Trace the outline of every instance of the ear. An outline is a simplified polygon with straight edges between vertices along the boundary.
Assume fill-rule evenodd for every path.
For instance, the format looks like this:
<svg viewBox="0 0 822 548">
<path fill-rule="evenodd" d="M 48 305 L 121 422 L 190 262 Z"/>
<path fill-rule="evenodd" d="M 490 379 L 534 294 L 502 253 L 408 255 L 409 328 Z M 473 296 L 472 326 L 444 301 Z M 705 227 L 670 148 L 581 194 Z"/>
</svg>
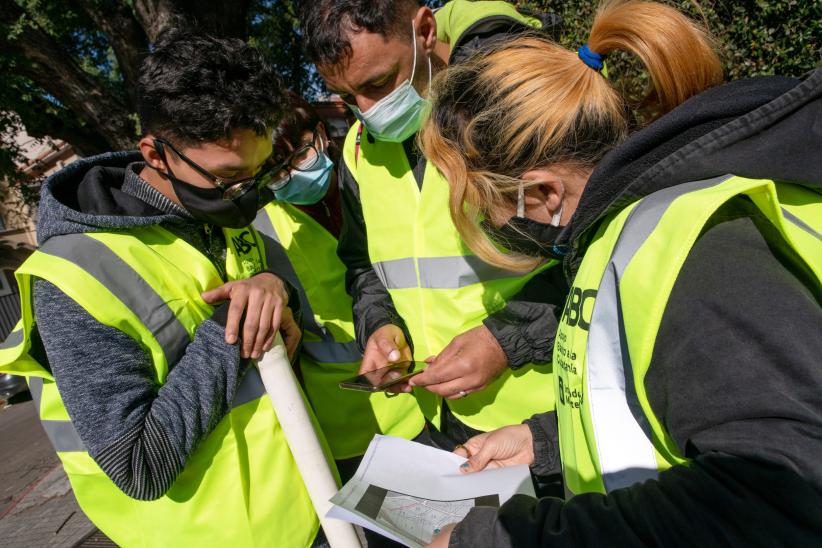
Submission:
<svg viewBox="0 0 822 548">
<path fill-rule="evenodd" d="M 320 121 L 317 125 L 317 129 L 321 137 L 326 144 L 326 146 L 330 142 L 330 138 L 326 127 L 324 122 Z"/>
<path fill-rule="evenodd" d="M 556 174 L 550 169 L 540 168 L 523 173 L 522 180 L 533 183 L 525 188 L 525 212 L 526 216 L 540 222 L 550 222 L 552 216 L 559 208 L 562 203 L 565 191 L 564 184 Z"/>
<path fill-rule="evenodd" d="M 139 149 L 147 165 L 152 167 L 159 171 L 164 172 L 166 168 L 166 165 L 163 159 L 157 151 L 154 145 L 154 138 L 150 135 L 146 135 L 138 142 Z"/>
<path fill-rule="evenodd" d="M 421 7 L 417 12 L 414 18 L 414 22 L 417 35 L 422 38 L 422 44 L 424 51 L 428 54 L 432 53 L 437 43 L 437 26 L 433 11 L 427 7 Z"/>
</svg>

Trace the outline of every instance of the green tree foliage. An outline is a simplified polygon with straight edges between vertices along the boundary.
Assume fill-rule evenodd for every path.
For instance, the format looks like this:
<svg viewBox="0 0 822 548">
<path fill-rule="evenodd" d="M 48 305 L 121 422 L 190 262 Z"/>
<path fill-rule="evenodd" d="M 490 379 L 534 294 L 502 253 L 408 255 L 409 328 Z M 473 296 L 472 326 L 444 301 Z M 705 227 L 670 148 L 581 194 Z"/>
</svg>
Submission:
<svg viewBox="0 0 822 548">
<path fill-rule="evenodd" d="M 139 67 L 150 46 L 165 29 L 171 26 L 195 27 L 211 34 L 247 39 L 266 50 L 288 86 L 309 96 L 320 91 L 319 79 L 302 57 L 296 12 L 297 0 L 104 0 L 0 0 L 0 72 L 4 85 L 0 87 L 0 177 L 19 185 L 26 181 L 14 166 L 22 158 L 11 137 L 23 126 L 31 137 L 43 139 L 50 137 L 69 142 L 81 156 L 133 147 L 138 136 L 135 89 Z"/>
<path fill-rule="evenodd" d="M 716 37 L 728 80 L 761 75 L 773 75 L 800 76 L 822 64 L 822 0 L 674 0 L 666 1 L 699 21 Z M 598 3 L 573 0 L 523 0 L 515 3 L 524 8 L 556 13 L 563 17 L 565 24 L 562 41 L 565 46 L 575 49 L 586 42 Z M 623 81 L 622 86 L 629 90 L 640 90 L 648 83 L 637 64 L 623 56 L 609 59 L 609 76 Z"/>
<path fill-rule="evenodd" d="M 268 52 L 288 87 L 311 99 L 324 91 L 321 80 L 302 55 L 297 15 L 300 0 L 67 0 L 0 0 L 0 112 L 0 178 L 10 179 L 14 185 L 25 182 L 13 166 L 21 157 L 10 138 L 22 125 L 33 138 L 57 138 L 68 142 L 82 155 L 132 147 L 138 134 L 134 93 L 139 65 L 152 43 L 163 30 L 171 25 L 195 26 L 213 34 L 246 38 Z M 676 6 L 703 21 L 719 39 L 728 77 L 732 79 L 761 74 L 801 75 L 822 62 L 822 0 L 709 0 L 702 2 L 671 0 Z M 576 0 L 516 0 L 518 6 L 561 14 L 566 22 L 563 43 L 574 48 L 585 42 L 597 2 L 580 2 Z M 635 62 L 625 56 L 609 56 L 610 74 L 630 92 L 640 92 L 647 83 Z M 432 8 L 443 4 L 443 0 L 425 0 Z"/>
</svg>

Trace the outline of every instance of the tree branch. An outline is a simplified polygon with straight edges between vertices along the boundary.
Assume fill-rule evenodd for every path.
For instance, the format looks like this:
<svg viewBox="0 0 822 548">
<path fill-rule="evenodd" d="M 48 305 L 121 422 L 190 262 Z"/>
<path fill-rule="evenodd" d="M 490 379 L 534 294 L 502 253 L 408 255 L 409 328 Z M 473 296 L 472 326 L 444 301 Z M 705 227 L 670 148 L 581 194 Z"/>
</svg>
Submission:
<svg viewBox="0 0 822 548">
<path fill-rule="evenodd" d="M 83 70 L 78 64 L 50 35 L 32 23 L 10 38 L 7 32 L 0 32 L 0 46 L 12 48 L 20 52 L 30 65 L 19 67 L 19 71 L 59 100 L 67 108 L 73 111 L 109 144 L 111 149 L 118 150 L 132 148 L 136 139 L 134 124 L 130 117 L 130 112 L 118 97 Z M 20 20 L 24 13 L 14 0 L 0 0 L 0 23 L 11 27 Z"/>
<path fill-rule="evenodd" d="M 137 18 L 145 30 L 150 42 L 155 42 L 164 29 L 174 26 L 195 28 L 214 35 L 248 39 L 248 13 L 252 0 L 235 0 L 228 2 L 221 0 L 134 0 L 134 7 Z"/>
<path fill-rule="evenodd" d="M 175 25 L 179 25 L 186 21 L 185 15 L 186 9 L 180 6 L 181 2 L 176 2 L 172 0 L 133 0 L 134 8 L 137 19 L 140 23 L 146 34 L 150 43 L 156 42 L 162 31 L 171 26 Z"/>
<path fill-rule="evenodd" d="M 131 110 L 137 110 L 137 88 L 140 66 L 148 51 L 148 41 L 146 33 L 137 21 L 131 8 L 120 0 L 108 0 L 104 2 L 96 2 L 92 0 L 77 0 L 86 15 L 104 32 L 114 52 L 123 75 L 125 91 L 130 103 Z"/>
</svg>

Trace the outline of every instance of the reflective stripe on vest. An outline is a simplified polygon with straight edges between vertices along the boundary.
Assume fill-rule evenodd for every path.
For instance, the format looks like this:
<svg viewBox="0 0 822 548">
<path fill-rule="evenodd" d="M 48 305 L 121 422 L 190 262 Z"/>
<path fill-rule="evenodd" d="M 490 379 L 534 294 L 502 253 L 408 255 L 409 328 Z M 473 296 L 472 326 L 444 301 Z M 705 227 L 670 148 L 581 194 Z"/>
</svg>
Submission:
<svg viewBox="0 0 822 548">
<path fill-rule="evenodd" d="M 168 364 L 175 364 L 183 354 L 190 340 L 187 332 L 174 313 L 165 302 L 140 275 L 105 244 L 85 234 L 71 234 L 49 239 L 38 249 L 41 253 L 62 258 L 71 262 L 81 268 L 96 279 L 137 315 L 162 347 Z"/>
<path fill-rule="evenodd" d="M 71 422 L 67 421 L 43 420 L 41 418 L 41 423 L 51 443 L 57 452 L 84 452 L 87 450 L 79 435 Z M 40 409 L 43 386 L 43 379 L 39 377 L 30 377 L 28 380 L 30 391 L 36 409 Z"/>
<path fill-rule="evenodd" d="M 377 275 L 387 289 L 425 288 L 432 289 L 454 289 L 489 281 L 511 277 L 521 277 L 523 273 L 517 273 L 491 266 L 483 261 L 478 256 L 422 257 L 418 259 L 406 258 L 372 263 Z"/>
<path fill-rule="evenodd" d="M 812 227 L 794 215 L 782 206 L 781 210 L 785 218 L 803 230 L 814 236 L 818 239 L 822 240 L 822 235 Z"/>
<path fill-rule="evenodd" d="M 415 360 L 438 354 L 457 336 L 480 326 L 488 316 L 503 309 L 508 301 L 518 294 L 531 278 L 556 264 L 552 261 L 529 273 L 514 273 L 488 266 L 471 253 L 454 225 L 449 212 L 449 183 L 431 163 L 426 163 L 422 186 L 418 184 L 401 144 L 368 139 L 366 127 L 358 162 L 354 158 L 354 145 L 359 126 L 349 131 L 342 157 L 358 185 L 367 236 L 368 257 L 376 276 L 387 290 L 398 314 L 404 320 L 413 345 Z M 554 408 L 553 374 L 550 366 L 541 367 L 530 364 L 515 372 L 508 368 L 484 389 L 448 402 L 448 407 L 461 422 L 477 430 L 488 431 L 507 425 L 518 423 L 531 416 Z M 427 419 L 437 426 L 441 417 L 442 399 L 429 391 L 418 390 L 413 393 Z"/>
<path fill-rule="evenodd" d="M 24 339 L 24 334 L 22 328 L 11 332 L 4 341 L 0 342 L 0 350 L 12 348 L 22 343 Z"/>
<path fill-rule="evenodd" d="M 71 421 L 41 420 L 43 427 L 56 452 L 83 452 L 88 451 Z M 232 405 L 232 409 L 258 399 L 266 394 L 258 369 L 252 366 L 247 371 L 237 389 Z M 29 377 L 28 382 L 33 401 L 38 410 L 40 407 L 43 386 L 43 379 L 39 377 Z"/>
<path fill-rule="evenodd" d="M 138 273 L 107 246 L 100 241 L 80 233 L 51 238 L 39 248 L 39 252 L 70 261 L 95 278 L 123 303 L 132 310 L 162 346 L 167 362 L 173 364 L 179 361 L 190 341 L 187 331 L 166 303 Z M 41 420 L 43 427 L 57 452 L 70 452 L 87 451 L 71 421 Z M 258 370 L 252 367 L 247 372 L 237 389 L 232 409 L 261 397 L 266 394 Z M 39 410 L 43 379 L 31 376 L 29 383 L 33 398 Z M 19 330 L 19 339 L 16 344 L 22 343 L 23 333 Z M 9 343 L 11 336 L 4 344 Z"/>
<path fill-rule="evenodd" d="M 239 381 L 230 410 L 187 458 L 184 469 L 162 497 L 147 502 L 130 498 L 115 485 L 80 444 L 77 432 L 87 432 L 84 423 L 76 431 L 48 369 L 28 355 L 31 333 L 36 329 L 32 316 L 33 298 L 31 290 L 35 278 L 53 283 L 103 325 L 110 326 L 132 337 L 150 356 L 158 385 L 165 383 L 175 347 L 191 340 L 198 328 L 212 314 L 213 308 L 202 300 L 201 293 L 225 283 L 214 264 L 197 249 L 160 226 L 148 226 L 120 232 L 93 233 L 86 236 L 106 246 L 119 260 L 103 250 L 82 254 L 86 261 L 79 264 L 61 257 L 74 251 L 37 251 L 18 269 L 24 341 L 4 353 L 3 371 L 27 375 L 39 402 L 39 414 L 70 480 L 80 507 L 107 536 L 122 546 L 160 545 L 191 546 L 234 544 L 245 546 L 310 546 L 318 528 L 316 516 L 272 406 L 266 401 L 258 370 L 250 367 Z M 227 243 L 225 269 L 228 280 L 244 279 L 264 269 L 265 259 L 259 234 L 249 228 L 223 231 Z M 74 248 L 74 243 L 58 235 L 48 246 L 65 245 Z M 162 319 L 168 317 L 168 307 L 185 331 Z M 135 272 L 145 283 L 133 279 Z M 133 293 L 143 302 L 135 303 Z M 91 246 L 79 239 L 83 248 Z M 108 264 L 100 266 L 102 256 Z"/>
<path fill-rule="evenodd" d="M 362 358 L 355 336 L 352 301 L 345 288 L 345 266 L 336 252 L 339 243 L 337 238 L 307 213 L 291 204 L 274 201 L 264 207 L 253 224 L 261 236 L 271 268 L 297 288 L 304 312 L 303 323 L 307 324 L 300 359 L 303 383 L 306 393 L 335 458 L 339 460 L 352 458 L 364 454 L 375 433 L 410 439 L 416 437 L 424 428 L 424 418 L 415 399 L 409 394 L 388 396 L 383 393 L 355 393 L 339 389 L 339 383 L 357 374 Z"/>
<path fill-rule="evenodd" d="M 588 402 L 594 428 L 600 467 L 606 492 L 657 477 L 658 468 L 648 423 L 635 392 L 630 356 L 627 349 L 618 288 L 620 278 L 636 252 L 656 227 L 659 221 L 674 199 L 686 193 L 720 184 L 731 176 L 679 185 L 653 194 L 642 200 L 630 214 L 621 233 L 599 286 L 589 330 L 586 358 L 586 374 Z"/>
<path fill-rule="evenodd" d="M 350 341 L 346 343 L 337 342 L 324 326 L 319 324 L 308 300 L 304 289 L 290 261 L 278 235 L 268 215 L 265 210 L 261 210 L 254 222 L 254 227 L 262 234 L 269 237 L 263 239 L 266 255 L 270 265 L 277 265 L 278 272 L 298 290 L 306 330 L 320 337 L 322 341 L 308 341 L 303 344 L 303 351 L 318 363 L 340 363 L 359 362 L 363 358 L 355 341 Z"/>
<path fill-rule="evenodd" d="M 664 279 L 675 280 L 688 251 L 704 225 L 720 204 L 737 195 L 747 195 L 777 226 L 781 226 L 780 213 L 786 222 L 782 234 L 788 244 L 794 246 L 791 225 L 822 241 L 819 231 L 783 207 L 775 207 L 776 186 L 771 181 L 756 181 L 728 175 L 667 188 L 647 196 L 604 224 L 595 238 L 597 242 L 588 251 L 572 288 L 584 295 L 576 298 L 576 308 L 567 305 L 560 327 L 554 359 L 562 372 L 558 384 L 561 403 L 559 411 L 560 439 L 563 446 L 563 465 L 570 474 L 566 481 L 578 492 L 603 489 L 607 492 L 658 477 L 660 470 L 685 460 L 651 409 L 641 383 L 649 365 L 654 336 L 673 282 L 666 285 Z M 570 402 L 566 386 L 573 382 L 569 369 L 573 369 L 579 349 L 574 340 L 575 333 L 585 334 L 583 394 L 572 393 Z M 820 262 L 814 261 L 816 245 L 805 241 L 797 250 L 806 252 L 819 278 Z M 670 230 L 691 211 L 695 222 L 680 232 Z M 578 428 L 567 418 L 582 407 L 582 430 L 570 431 Z M 586 294 L 590 291 L 595 300 L 589 321 L 585 319 Z M 655 296 L 646 293 L 655 283 L 664 288 Z M 667 248 L 663 237 L 675 238 Z M 592 472 L 601 480 L 601 488 L 597 487 Z M 645 316 L 657 315 L 655 324 Z M 585 422 L 585 409 L 590 416 L 590 424 Z M 591 458 L 581 455 L 579 451 L 588 451 Z M 608 252 L 606 263 L 602 252 Z M 588 469 L 592 462 L 597 469 Z"/>
</svg>

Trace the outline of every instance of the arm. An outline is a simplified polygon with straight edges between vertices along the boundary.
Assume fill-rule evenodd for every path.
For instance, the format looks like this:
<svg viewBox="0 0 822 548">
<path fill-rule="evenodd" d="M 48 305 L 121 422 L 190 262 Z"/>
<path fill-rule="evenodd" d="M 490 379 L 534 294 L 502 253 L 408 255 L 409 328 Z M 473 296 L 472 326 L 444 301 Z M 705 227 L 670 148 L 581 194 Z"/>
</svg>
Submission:
<svg viewBox="0 0 822 548">
<path fill-rule="evenodd" d="M 371 263 L 368 253 L 367 234 L 360 201 L 358 183 L 342 160 L 337 167 L 342 196 L 343 225 L 338 246 L 338 255 L 346 267 L 346 289 L 353 301 L 353 314 L 357 341 L 361 351 L 365 351 L 368 340 L 375 331 L 383 326 L 392 324 L 401 328 L 410 346 L 411 340 L 404 322 L 397 312 L 389 293 L 378 277 Z"/>
<path fill-rule="evenodd" d="M 547 364 L 551 362 L 554 338 L 558 327 L 557 318 L 562 309 L 567 293 L 567 284 L 560 266 L 554 266 L 534 276 L 514 298 L 510 300 L 504 308 L 485 319 L 483 323 L 500 345 L 507 358 L 509 367 L 516 369 L 528 363 Z"/>
<path fill-rule="evenodd" d="M 240 359 L 238 344 L 230 345 L 224 341 L 228 305 L 218 308 L 213 318 L 202 322 L 182 358 L 174 365 L 162 387 L 156 383 L 151 359 L 144 349 L 125 333 L 100 323 L 52 284 L 39 279 L 35 284 L 34 299 L 37 324 L 58 389 L 74 425 L 93 459 L 117 486 L 130 497 L 142 500 L 157 499 L 167 492 L 199 444 L 229 411 L 240 380 L 249 362 Z"/>
<path fill-rule="evenodd" d="M 425 360 L 433 366 L 409 381 L 409 385 L 421 387 L 449 399 L 458 399 L 467 394 L 483 390 L 509 367 L 516 369 L 528 363 L 550 363 L 554 339 L 558 325 L 557 318 L 562 309 L 567 290 L 561 268 L 553 267 L 537 274 L 525 285 L 518 295 L 501 310 L 485 319 L 482 325 L 457 335 L 437 356 Z"/>
<path fill-rule="evenodd" d="M 678 545 L 685 539 L 692 545 L 815 545 L 822 541 L 822 372 L 822 313 L 814 283 L 792 257 L 772 245 L 773 227 L 738 202 L 718 212 L 689 255 L 674 286 L 661 324 L 645 385 L 652 406 L 683 454 L 692 459 L 688 464 L 671 468 L 652 481 L 608 493 L 580 495 L 570 500 L 513 498 L 495 515 L 487 509 L 474 509 L 452 535 L 452 546 L 564 546 L 653 544 Z M 510 536 L 496 544 L 468 541 L 500 534 L 500 530 Z"/>
</svg>

